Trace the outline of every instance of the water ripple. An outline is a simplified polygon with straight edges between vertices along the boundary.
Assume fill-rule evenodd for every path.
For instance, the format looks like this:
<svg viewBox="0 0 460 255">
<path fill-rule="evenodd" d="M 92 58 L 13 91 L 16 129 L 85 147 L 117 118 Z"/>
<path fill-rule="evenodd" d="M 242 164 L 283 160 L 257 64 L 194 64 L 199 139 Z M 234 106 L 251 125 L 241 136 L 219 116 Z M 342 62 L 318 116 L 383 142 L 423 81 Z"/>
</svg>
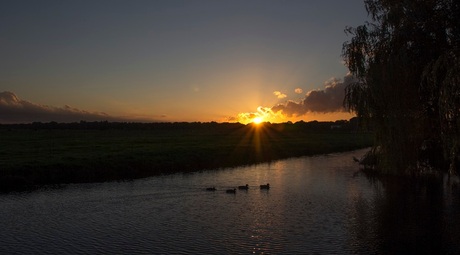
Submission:
<svg viewBox="0 0 460 255">
<path fill-rule="evenodd" d="M 124 183 L 114 183 L 70 185 L 62 189 L 51 189 L 28 193 L 16 193 L 0 196 L 0 223 L 2 221 L 0 254 L 283 254 L 392 253 L 385 250 L 394 243 L 388 241 L 384 226 L 391 224 L 382 212 L 386 210 L 393 213 L 390 200 L 363 177 L 352 178 L 355 169 L 350 158 L 360 152 L 354 152 L 317 157 L 293 159 L 241 168 L 219 170 L 194 174 L 151 178 Z M 454 219 L 460 212 L 457 203 L 450 203 L 445 215 L 439 212 L 439 219 L 428 218 L 433 221 L 447 219 L 451 222 L 442 234 L 454 240 L 460 231 L 460 221 Z M 239 191 L 235 194 L 226 194 L 225 189 L 246 184 L 250 187 L 248 191 Z M 455 253 L 460 250 L 453 243 L 441 243 L 447 252 Z M 270 183 L 271 189 L 265 192 L 257 187 L 264 183 Z M 204 188 L 215 185 L 217 192 L 206 192 Z M 414 230 L 409 226 L 400 225 L 401 229 Z M 458 197 L 451 198 L 458 202 Z"/>
</svg>

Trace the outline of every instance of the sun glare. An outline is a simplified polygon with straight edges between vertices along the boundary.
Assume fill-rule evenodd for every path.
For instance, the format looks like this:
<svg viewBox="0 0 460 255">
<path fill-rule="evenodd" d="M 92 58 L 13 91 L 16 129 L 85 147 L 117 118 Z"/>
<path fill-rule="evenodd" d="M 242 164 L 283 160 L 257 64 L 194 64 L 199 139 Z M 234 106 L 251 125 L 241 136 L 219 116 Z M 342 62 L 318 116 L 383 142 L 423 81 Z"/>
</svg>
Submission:
<svg viewBox="0 0 460 255">
<path fill-rule="evenodd" d="M 263 118 L 261 117 L 256 117 L 251 121 L 255 124 L 259 124 L 263 122 Z"/>
<path fill-rule="evenodd" d="M 235 119 L 240 123 L 245 124 L 253 124 L 258 125 L 262 124 L 266 122 L 275 123 L 279 123 L 287 120 L 286 119 L 284 115 L 283 115 L 281 111 L 277 112 L 276 113 L 271 110 L 271 108 L 259 106 L 256 112 L 247 112 L 239 113 Z"/>
</svg>

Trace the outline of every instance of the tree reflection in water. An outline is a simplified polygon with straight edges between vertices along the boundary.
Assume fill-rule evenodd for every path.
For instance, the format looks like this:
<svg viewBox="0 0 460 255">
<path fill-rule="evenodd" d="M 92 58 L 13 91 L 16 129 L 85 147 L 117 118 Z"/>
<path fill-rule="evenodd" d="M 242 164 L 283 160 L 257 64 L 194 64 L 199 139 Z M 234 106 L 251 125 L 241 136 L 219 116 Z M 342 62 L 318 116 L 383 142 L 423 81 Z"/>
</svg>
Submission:
<svg viewBox="0 0 460 255">
<path fill-rule="evenodd" d="M 355 252 L 372 252 L 368 249 L 375 249 L 373 252 L 387 254 L 457 254 L 460 250 L 460 221 L 458 217 L 460 213 L 460 202 L 458 190 L 443 182 L 442 178 L 414 178 L 388 177 L 376 179 L 369 177 L 376 190 L 372 201 L 367 201 L 363 198 L 356 199 L 353 214 L 349 219 L 351 222 L 349 230 Z"/>
</svg>

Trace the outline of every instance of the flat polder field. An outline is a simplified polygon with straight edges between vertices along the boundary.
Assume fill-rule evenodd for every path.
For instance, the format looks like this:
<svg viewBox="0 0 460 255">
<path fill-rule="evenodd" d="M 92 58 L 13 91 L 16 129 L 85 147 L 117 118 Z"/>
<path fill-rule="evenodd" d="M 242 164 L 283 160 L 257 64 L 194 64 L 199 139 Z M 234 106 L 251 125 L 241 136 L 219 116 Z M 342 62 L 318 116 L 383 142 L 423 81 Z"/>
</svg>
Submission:
<svg viewBox="0 0 460 255">
<path fill-rule="evenodd" d="M 127 180 L 155 175 L 204 170 L 245 165 L 292 157 L 347 151 L 372 146 L 373 141 L 372 134 L 368 132 L 362 132 L 348 123 L 336 125 L 332 122 L 311 122 L 274 124 L 264 123 L 259 125 L 251 124 L 245 125 L 237 123 L 129 123 L 86 122 L 69 124 L 49 123 L 42 123 L 7 125 L 0 125 L 0 185 L 2 190 L 9 190 L 40 185 L 89 182 L 99 182 L 117 180 Z"/>
</svg>

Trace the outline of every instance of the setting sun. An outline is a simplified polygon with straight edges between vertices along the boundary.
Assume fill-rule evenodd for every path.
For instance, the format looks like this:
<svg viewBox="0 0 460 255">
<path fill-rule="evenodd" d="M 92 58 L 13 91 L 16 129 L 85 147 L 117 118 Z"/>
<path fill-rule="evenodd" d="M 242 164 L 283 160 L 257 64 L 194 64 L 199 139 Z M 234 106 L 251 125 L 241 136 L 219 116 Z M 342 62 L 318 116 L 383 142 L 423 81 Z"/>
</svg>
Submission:
<svg viewBox="0 0 460 255">
<path fill-rule="evenodd" d="M 251 121 L 255 124 L 259 124 L 263 122 L 263 118 L 261 117 L 256 117 Z"/>
</svg>

